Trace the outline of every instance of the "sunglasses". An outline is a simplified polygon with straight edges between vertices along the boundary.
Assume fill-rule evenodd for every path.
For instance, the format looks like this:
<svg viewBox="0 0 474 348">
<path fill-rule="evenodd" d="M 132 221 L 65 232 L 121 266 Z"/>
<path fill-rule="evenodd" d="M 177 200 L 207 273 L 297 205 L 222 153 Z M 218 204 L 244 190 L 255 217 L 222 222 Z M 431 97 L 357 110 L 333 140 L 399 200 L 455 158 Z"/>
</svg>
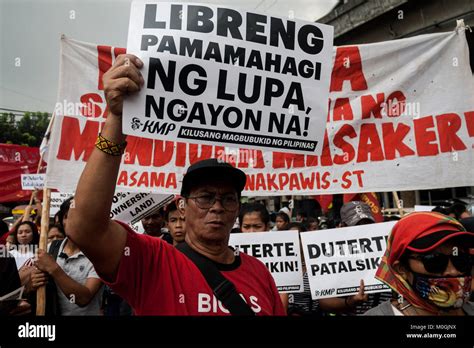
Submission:
<svg viewBox="0 0 474 348">
<path fill-rule="evenodd" d="M 473 265 L 472 256 L 468 253 L 460 253 L 456 255 L 448 255 L 441 253 L 431 253 L 433 254 L 411 255 L 410 258 L 418 260 L 422 262 L 426 270 L 431 273 L 435 273 L 442 274 L 446 269 L 450 260 L 456 269 L 462 273 L 470 273 Z"/>
</svg>

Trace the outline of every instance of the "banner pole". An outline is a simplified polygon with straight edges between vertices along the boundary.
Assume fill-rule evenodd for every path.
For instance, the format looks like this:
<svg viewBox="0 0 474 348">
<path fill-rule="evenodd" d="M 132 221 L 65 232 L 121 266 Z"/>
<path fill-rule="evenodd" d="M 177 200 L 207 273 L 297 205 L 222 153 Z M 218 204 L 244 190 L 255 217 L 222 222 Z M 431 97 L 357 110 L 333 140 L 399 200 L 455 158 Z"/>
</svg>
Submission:
<svg viewBox="0 0 474 348">
<path fill-rule="evenodd" d="M 41 229 L 39 245 L 39 249 L 47 250 L 47 237 L 49 226 L 49 216 L 50 206 L 51 190 L 48 188 L 43 188 L 43 200 L 41 222 Z M 42 286 L 37 289 L 37 299 L 36 316 L 45 316 L 46 298 L 46 287 Z"/>
<path fill-rule="evenodd" d="M 404 210 L 401 204 L 398 196 L 398 193 L 395 191 L 392 192 L 398 211 L 399 210 L 400 217 L 403 217 L 404 215 Z"/>
</svg>

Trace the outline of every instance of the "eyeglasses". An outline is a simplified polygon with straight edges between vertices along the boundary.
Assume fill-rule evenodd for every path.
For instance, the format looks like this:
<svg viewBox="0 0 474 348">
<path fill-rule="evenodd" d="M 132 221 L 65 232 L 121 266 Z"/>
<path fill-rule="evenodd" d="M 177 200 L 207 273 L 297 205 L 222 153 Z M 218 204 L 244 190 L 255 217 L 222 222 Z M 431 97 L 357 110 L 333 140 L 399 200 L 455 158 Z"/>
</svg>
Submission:
<svg viewBox="0 0 474 348">
<path fill-rule="evenodd" d="M 198 207 L 202 209 L 210 209 L 214 205 L 216 201 L 220 201 L 221 204 L 225 210 L 230 211 L 234 211 L 238 209 L 239 205 L 239 201 L 235 194 L 227 194 L 222 196 L 218 199 L 216 194 L 202 194 L 192 197 L 188 197 L 189 199 L 193 199 Z"/>
<path fill-rule="evenodd" d="M 441 253 L 431 253 L 433 254 L 415 255 L 411 255 L 410 258 L 418 260 L 422 262 L 426 270 L 431 273 L 443 273 L 446 269 L 450 259 L 456 269 L 462 273 L 470 273 L 473 265 L 472 258 L 471 254 L 465 253 L 460 253 L 457 255 L 448 255 Z"/>
</svg>

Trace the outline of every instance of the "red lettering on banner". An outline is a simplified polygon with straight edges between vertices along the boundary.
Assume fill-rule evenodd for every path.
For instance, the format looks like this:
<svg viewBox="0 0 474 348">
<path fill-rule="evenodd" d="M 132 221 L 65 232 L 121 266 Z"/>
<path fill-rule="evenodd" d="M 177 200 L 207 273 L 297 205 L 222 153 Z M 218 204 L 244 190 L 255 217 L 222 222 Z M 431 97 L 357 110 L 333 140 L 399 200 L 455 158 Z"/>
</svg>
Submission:
<svg viewBox="0 0 474 348">
<path fill-rule="evenodd" d="M 368 161 L 370 156 L 370 161 L 381 161 L 384 159 L 382 149 L 382 145 L 378 134 L 377 129 L 375 124 L 362 124 L 360 132 L 359 141 L 358 151 L 357 162 L 364 162 Z"/>
<path fill-rule="evenodd" d="M 130 173 L 124 170 L 125 171 L 120 172 L 117 181 L 117 186 L 132 187 L 137 187 L 154 188 L 158 187 L 167 188 L 177 188 L 177 182 L 175 173 L 168 173 L 152 171 L 153 172 L 140 172 L 134 171 Z"/>
<path fill-rule="evenodd" d="M 84 106 L 81 107 L 81 114 L 86 117 L 95 117 L 93 118 L 100 117 L 102 114 L 102 110 L 101 106 L 96 103 L 102 103 L 104 102 L 101 95 L 100 95 L 96 93 L 88 93 L 81 96 L 80 99 L 81 102 Z"/>
<path fill-rule="evenodd" d="M 368 89 L 367 83 L 363 73 L 362 64 L 359 48 L 355 46 L 348 46 L 346 47 L 337 47 L 336 56 L 331 78 L 330 92 L 337 91 L 342 91 L 344 81 L 350 81 L 352 91 L 359 91 Z"/>
<path fill-rule="evenodd" d="M 290 184 L 289 189 L 292 190 L 301 190 L 301 187 L 300 187 L 298 178 L 297 173 L 291 173 L 290 176 Z"/>
<path fill-rule="evenodd" d="M 350 138 L 356 138 L 357 135 L 354 129 L 351 125 L 345 124 L 335 133 L 333 140 L 334 145 L 341 149 L 343 151 L 344 155 L 335 154 L 333 159 L 335 164 L 339 164 L 340 165 L 345 164 L 350 162 L 354 159 L 355 155 L 355 150 L 351 144 L 345 141 L 344 137 L 348 136 Z"/>
<path fill-rule="evenodd" d="M 186 164 L 187 144 L 185 143 L 180 142 L 176 143 L 176 166 L 180 167 L 184 167 Z"/>
<path fill-rule="evenodd" d="M 324 138 L 322 151 L 321 158 L 321 165 L 324 166 L 331 166 L 333 165 L 330 147 L 329 139 L 327 129 L 325 132 Z"/>
<path fill-rule="evenodd" d="M 464 113 L 466 123 L 468 134 L 470 137 L 474 137 L 474 111 L 472 111 Z"/>
<path fill-rule="evenodd" d="M 335 102 L 333 113 L 333 121 L 347 120 L 347 121 L 355 119 L 354 118 L 353 113 L 349 98 L 338 98 Z"/>
<path fill-rule="evenodd" d="M 404 113 L 406 106 L 406 102 L 405 104 L 406 99 L 405 95 L 400 91 L 396 91 L 392 93 L 387 97 L 387 116 L 390 117 L 397 117 Z M 398 101 L 395 104 L 394 100 Z"/>
<path fill-rule="evenodd" d="M 83 161 L 87 161 L 94 147 L 95 141 L 102 125 L 102 123 L 94 121 L 87 121 L 82 132 L 81 133 L 79 119 L 72 117 L 64 116 L 61 128 L 61 132 L 60 143 L 58 147 L 57 159 L 70 161 L 74 151 L 74 159 L 77 160 L 83 155 Z"/>
<path fill-rule="evenodd" d="M 126 154 L 124 157 L 124 164 L 133 164 L 137 162 L 142 166 L 151 166 L 151 155 L 153 151 L 153 140 L 151 139 L 142 138 L 131 136 L 127 136 L 127 143 Z"/>
<path fill-rule="evenodd" d="M 434 122 L 432 116 L 428 116 L 414 120 L 415 140 L 417 148 L 417 152 L 419 156 L 436 156 L 439 152 L 437 143 L 432 143 L 437 141 L 436 134 L 434 130 L 429 130 L 429 128 L 434 128 Z"/>
<path fill-rule="evenodd" d="M 301 154 L 285 153 L 278 152 L 274 152 L 272 153 L 273 159 L 273 168 L 277 169 L 278 168 L 300 168 L 304 167 L 305 161 L 305 155 Z"/>
<path fill-rule="evenodd" d="M 261 150 L 253 150 L 239 149 L 239 163 L 238 167 L 241 168 L 248 168 L 249 166 L 249 161 L 251 161 L 253 166 L 253 168 L 264 168 L 265 166 L 263 156 L 263 154 Z"/>
<path fill-rule="evenodd" d="M 153 166 L 158 167 L 164 166 L 169 163 L 172 159 L 174 151 L 174 142 L 170 141 L 155 140 L 154 144 L 153 161 Z M 178 164 L 178 155 L 177 157 L 176 166 L 184 167 L 185 164 L 181 165 Z M 184 158 L 185 163 L 185 155 Z M 185 144 L 184 145 L 185 148 Z"/>
<path fill-rule="evenodd" d="M 450 113 L 446 114 L 443 114 L 436 116 L 436 120 L 438 129 L 440 152 L 448 152 L 455 151 L 466 150 L 466 146 L 463 142 L 458 136 L 457 133 L 461 127 L 461 118 L 455 113 Z"/>
<path fill-rule="evenodd" d="M 369 119 L 373 113 L 374 118 L 378 119 L 382 118 L 381 109 L 384 102 L 384 93 L 378 93 L 376 96 L 377 100 L 374 99 L 372 95 L 365 95 L 361 97 L 361 102 L 362 112 L 361 119 Z"/>
<path fill-rule="evenodd" d="M 394 124 L 390 123 L 382 123 L 383 138 L 383 142 L 385 155 L 385 159 L 392 160 L 396 158 L 396 152 L 398 152 L 401 158 L 402 157 L 416 154 L 415 152 L 402 141 L 407 135 L 410 131 L 410 127 L 402 123 L 398 123 L 396 129 L 394 129 Z"/>
<path fill-rule="evenodd" d="M 190 165 L 202 160 L 208 159 L 212 157 L 213 148 L 211 145 L 207 145 L 189 144 L 189 155 Z"/>
<path fill-rule="evenodd" d="M 314 185 L 315 179 L 314 175 L 309 176 L 311 177 L 306 177 L 301 173 L 299 173 L 300 178 L 301 188 L 304 190 L 312 190 L 314 189 Z"/>
</svg>

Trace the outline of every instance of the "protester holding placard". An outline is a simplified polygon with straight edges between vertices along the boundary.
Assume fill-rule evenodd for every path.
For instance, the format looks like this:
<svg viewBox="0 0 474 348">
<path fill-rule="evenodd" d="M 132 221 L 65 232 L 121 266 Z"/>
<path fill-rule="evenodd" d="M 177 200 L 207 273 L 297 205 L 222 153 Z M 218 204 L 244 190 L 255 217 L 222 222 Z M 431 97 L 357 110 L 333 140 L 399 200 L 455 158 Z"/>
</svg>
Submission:
<svg viewBox="0 0 474 348">
<path fill-rule="evenodd" d="M 229 164 L 213 159 L 198 162 L 189 167 L 182 181 L 181 194 L 184 204 L 179 208 L 186 218 L 186 244 L 179 250 L 157 238 L 137 234 L 128 226 L 110 219 L 110 209 L 118 175 L 121 157 L 126 145 L 125 137 L 122 131 L 122 109 L 125 96 L 138 91 L 144 82 L 139 70 L 144 65 L 137 57 L 129 54 L 119 56 L 112 67 L 104 76 L 104 88 L 109 110 L 107 121 L 83 172 L 76 191 L 75 206 L 70 213 L 67 234 L 92 261 L 98 272 L 111 288 L 129 303 L 137 315 L 224 315 L 229 313 L 247 315 L 285 315 L 272 275 L 261 262 L 243 253 L 236 255 L 228 245 L 229 237 L 240 207 L 239 199 L 246 182 L 245 174 Z M 223 279 L 218 285 L 200 271 L 202 266 L 212 270 L 214 276 Z M 223 305 L 227 295 L 235 302 Z M 226 284 L 224 288 L 216 286 Z"/>
<path fill-rule="evenodd" d="M 426 212 L 415 212 L 404 217 L 393 227 L 388 241 L 386 250 L 376 274 L 376 278 L 384 282 L 400 295 L 399 300 L 387 301 L 368 311 L 366 315 L 400 315 L 409 316 L 432 315 L 474 315 L 474 304 L 468 301 L 471 292 L 472 270 L 472 257 L 469 253 L 469 247 L 474 246 L 474 233 L 466 231 L 462 224 L 454 219 L 438 213 Z"/>
</svg>

